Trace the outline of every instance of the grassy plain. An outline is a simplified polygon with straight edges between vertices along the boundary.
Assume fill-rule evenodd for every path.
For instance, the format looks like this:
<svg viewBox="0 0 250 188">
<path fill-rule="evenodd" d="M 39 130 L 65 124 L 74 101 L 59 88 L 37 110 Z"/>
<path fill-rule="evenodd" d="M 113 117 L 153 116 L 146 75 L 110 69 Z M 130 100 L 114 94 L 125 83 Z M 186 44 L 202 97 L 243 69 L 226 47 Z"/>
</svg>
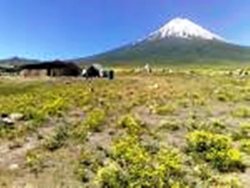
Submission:
<svg viewBox="0 0 250 188">
<path fill-rule="evenodd" d="M 209 68 L 177 69 L 157 69 L 151 74 L 132 69 L 119 69 L 115 80 L 88 80 L 77 78 L 38 79 L 0 78 L 0 114 L 22 113 L 25 117 L 11 126 L 0 123 L 0 187 L 33 187 L 37 188 L 76 187 L 108 187 L 112 188 L 139 187 L 169 187 L 173 188 L 196 187 L 221 187 L 226 188 L 249 187 L 250 166 L 250 75 L 240 76 L 234 68 L 230 70 L 207 67 Z"/>
</svg>

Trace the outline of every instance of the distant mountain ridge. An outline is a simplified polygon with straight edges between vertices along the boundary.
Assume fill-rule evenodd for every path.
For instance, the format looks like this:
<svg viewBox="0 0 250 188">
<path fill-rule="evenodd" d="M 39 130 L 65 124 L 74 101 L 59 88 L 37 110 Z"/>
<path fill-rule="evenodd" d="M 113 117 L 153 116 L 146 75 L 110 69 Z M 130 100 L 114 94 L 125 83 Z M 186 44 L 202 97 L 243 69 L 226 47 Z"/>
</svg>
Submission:
<svg viewBox="0 0 250 188">
<path fill-rule="evenodd" d="M 41 61 L 33 59 L 29 59 L 17 57 L 11 57 L 13 58 L 5 59 L 0 60 L 0 65 L 11 65 L 15 66 L 16 65 L 31 64 L 39 63 Z"/>
</svg>

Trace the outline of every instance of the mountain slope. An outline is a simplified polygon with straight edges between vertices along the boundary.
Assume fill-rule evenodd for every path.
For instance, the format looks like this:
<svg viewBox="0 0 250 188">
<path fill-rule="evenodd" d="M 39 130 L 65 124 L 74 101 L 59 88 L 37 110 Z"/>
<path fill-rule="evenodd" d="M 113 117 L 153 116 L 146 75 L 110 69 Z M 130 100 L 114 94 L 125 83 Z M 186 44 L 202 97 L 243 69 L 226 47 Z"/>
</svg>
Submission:
<svg viewBox="0 0 250 188">
<path fill-rule="evenodd" d="M 145 38 L 134 43 L 102 54 L 84 59 L 79 59 L 80 62 L 92 61 L 103 63 L 132 63 L 136 62 L 141 63 L 153 63 L 162 64 L 170 62 L 193 62 L 191 63 L 200 62 L 225 61 L 234 61 L 241 62 L 250 61 L 250 48 L 229 43 L 221 37 L 186 19 L 177 18 L 171 21 Z"/>
</svg>

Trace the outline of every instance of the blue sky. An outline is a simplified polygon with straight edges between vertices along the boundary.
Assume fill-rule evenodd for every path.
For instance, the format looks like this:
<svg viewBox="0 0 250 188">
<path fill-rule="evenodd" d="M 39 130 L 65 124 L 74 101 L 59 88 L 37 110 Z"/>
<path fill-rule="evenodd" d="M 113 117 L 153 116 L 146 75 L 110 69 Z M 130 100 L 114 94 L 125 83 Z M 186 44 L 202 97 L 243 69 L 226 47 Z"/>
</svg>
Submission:
<svg viewBox="0 0 250 188">
<path fill-rule="evenodd" d="M 0 58 L 7 58 L 13 56 L 18 56 L 30 58 L 49 59 L 82 57 L 102 52 L 138 39 L 157 29 L 166 22 L 175 17 L 183 17 L 188 18 L 199 24 L 231 41 L 236 43 L 250 46 L 250 0 L 211 0 L 207 1 L 197 0 L 0 0 Z"/>
</svg>

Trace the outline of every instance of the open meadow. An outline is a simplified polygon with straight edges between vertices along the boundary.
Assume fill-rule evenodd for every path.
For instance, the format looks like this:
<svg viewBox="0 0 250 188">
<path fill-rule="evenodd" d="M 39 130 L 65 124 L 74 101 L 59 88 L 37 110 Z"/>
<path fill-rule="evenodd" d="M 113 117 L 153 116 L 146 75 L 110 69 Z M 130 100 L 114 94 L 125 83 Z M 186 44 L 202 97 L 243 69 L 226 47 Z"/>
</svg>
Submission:
<svg viewBox="0 0 250 188">
<path fill-rule="evenodd" d="M 83 187 L 132 188 L 188 188 L 231 188 L 250 187 L 250 75 L 241 71 L 209 68 L 172 69 L 155 69 L 151 74 L 130 69 L 119 70 L 114 80 L 97 79 L 89 80 L 82 78 L 64 78 L 38 79 L 8 78 L 4 77 L 0 79 L 0 188 L 79 188 Z"/>
</svg>

